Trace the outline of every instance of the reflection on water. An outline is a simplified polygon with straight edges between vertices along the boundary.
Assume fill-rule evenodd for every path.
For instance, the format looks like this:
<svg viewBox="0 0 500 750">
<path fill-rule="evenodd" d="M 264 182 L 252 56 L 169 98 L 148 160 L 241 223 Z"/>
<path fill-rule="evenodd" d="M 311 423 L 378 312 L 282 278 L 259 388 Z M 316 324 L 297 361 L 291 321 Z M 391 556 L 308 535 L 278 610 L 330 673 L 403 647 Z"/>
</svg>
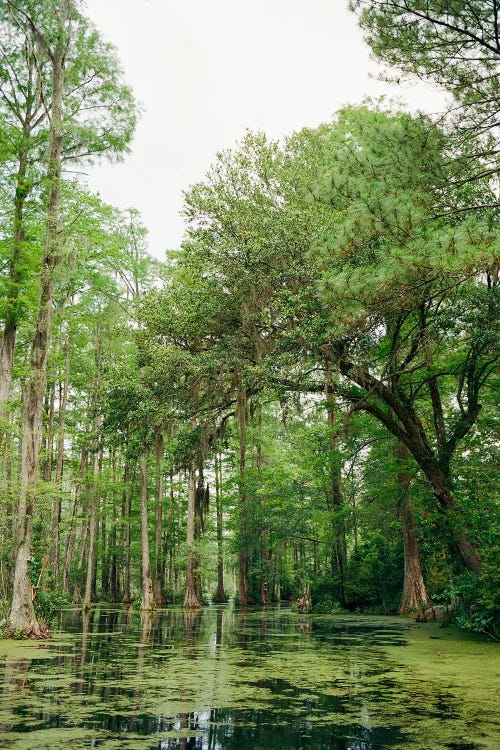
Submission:
<svg viewBox="0 0 500 750">
<path fill-rule="evenodd" d="M 240 612 L 224 605 L 192 613 L 175 608 L 144 616 L 130 609 L 98 609 L 82 615 L 75 611 L 64 614 L 61 634 L 46 648 L 0 644 L 0 657 L 0 746 L 17 750 L 79 748 L 158 750 L 256 750 L 266 748 L 290 750 L 377 750 L 381 748 L 435 750 L 479 750 L 494 747 L 493 660 L 495 644 L 426 626 L 411 625 L 397 618 L 301 616 L 284 609 Z"/>
</svg>

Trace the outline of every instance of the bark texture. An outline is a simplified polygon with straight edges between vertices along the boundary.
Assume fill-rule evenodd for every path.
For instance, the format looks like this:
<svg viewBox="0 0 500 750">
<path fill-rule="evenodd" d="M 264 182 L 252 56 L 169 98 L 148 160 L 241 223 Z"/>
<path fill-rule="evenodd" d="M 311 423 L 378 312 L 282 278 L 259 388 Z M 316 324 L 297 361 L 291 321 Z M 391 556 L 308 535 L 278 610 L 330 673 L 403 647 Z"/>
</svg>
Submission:
<svg viewBox="0 0 500 750">
<path fill-rule="evenodd" d="M 397 456 L 399 463 L 398 480 L 401 496 L 401 517 L 404 552 L 404 585 L 398 613 L 402 615 L 410 612 L 421 611 L 425 609 L 428 602 L 428 598 L 421 568 L 416 530 L 416 522 L 413 504 L 409 490 L 410 482 L 408 467 L 409 452 L 405 445 L 400 442 L 397 452 Z"/>
</svg>

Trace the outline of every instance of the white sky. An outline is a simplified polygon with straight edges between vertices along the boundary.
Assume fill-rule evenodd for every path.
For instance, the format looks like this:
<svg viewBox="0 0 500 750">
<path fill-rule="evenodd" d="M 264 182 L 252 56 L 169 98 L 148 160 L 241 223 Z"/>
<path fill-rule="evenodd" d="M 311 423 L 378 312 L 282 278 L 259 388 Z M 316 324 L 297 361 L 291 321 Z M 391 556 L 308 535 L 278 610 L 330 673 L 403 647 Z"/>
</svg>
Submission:
<svg viewBox="0 0 500 750">
<path fill-rule="evenodd" d="M 131 152 L 122 164 L 97 166 L 88 170 L 88 187 L 100 193 L 105 202 L 124 208 L 130 206 L 139 209 L 150 234 L 150 250 L 156 257 L 163 258 L 165 250 L 178 247 L 184 227 L 179 212 L 182 206 L 182 191 L 204 176 L 218 150 L 232 146 L 249 130 L 259 129 L 276 138 L 306 126 L 314 126 L 329 119 L 342 104 L 360 102 L 364 96 L 386 95 L 404 98 L 411 107 L 431 112 L 443 109 L 443 96 L 428 86 L 391 86 L 369 77 L 379 68 L 371 61 L 354 16 L 347 9 L 347 0 L 87 0 L 87 12 L 104 36 L 117 47 L 125 75 L 143 109 Z"/>
</svg>

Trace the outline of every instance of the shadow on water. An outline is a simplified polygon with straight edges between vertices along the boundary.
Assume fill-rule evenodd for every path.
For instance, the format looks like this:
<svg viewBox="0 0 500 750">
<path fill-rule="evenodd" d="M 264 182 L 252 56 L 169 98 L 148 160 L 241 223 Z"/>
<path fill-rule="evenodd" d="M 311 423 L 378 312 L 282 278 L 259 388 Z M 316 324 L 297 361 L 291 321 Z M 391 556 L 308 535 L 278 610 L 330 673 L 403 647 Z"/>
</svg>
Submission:
<svg viewBox="0 0 500 750">
<path fill-rule="evenodd" d="M 71 610 L 63 617 L 63 631 L 44 649 L 13 644 L 0 653 L 0 747 L 18 750 L 98 747 L 107 750 L 256 750 L 263 748 L 294 750 L 410 750 L 486 750 L 494 747 L 494 707 L 488 669 L 496 646 L 480 640 L 409 624 L 396 618 L 301 616 L 284 609 L 238 611 L 228 606 L 216 606 L 193 613 L 171 608 L 151 615 L 124 608 L 100 608 L 83 614 Z"/>
</svg>

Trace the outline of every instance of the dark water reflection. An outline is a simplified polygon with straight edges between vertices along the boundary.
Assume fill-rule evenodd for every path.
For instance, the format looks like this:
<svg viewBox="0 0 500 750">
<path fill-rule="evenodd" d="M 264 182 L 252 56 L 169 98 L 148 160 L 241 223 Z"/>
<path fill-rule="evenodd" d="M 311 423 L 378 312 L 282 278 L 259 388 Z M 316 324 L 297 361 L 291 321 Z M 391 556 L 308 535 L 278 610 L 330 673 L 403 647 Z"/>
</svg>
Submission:
<svg viewBox="0 0 500 750">
<path fill-rule="evenodd" d="M 1 703 L 0 708 L 0 746 L 19 750 L 77 748 L 157 750 L 255 750 L 271 748 L 321 750 L 376 750 L 380 748 L 436 750 L 477 750 L 494 747 L 495 726 L 491 664 L 496 651 L 494 644 L 409 624 L 397 618 L 335 617 L 302 617 L 284 609 L 239 612 L 227 607 L 214 607 L 195 614 L 176 609 L 165 610 L 149 618 L 129 609 L 97 609 L 82 617 L 80 612 L 65 612 L 60 632 L 46 648 L 18 646 L 0 652 Z"/>
</svg>

